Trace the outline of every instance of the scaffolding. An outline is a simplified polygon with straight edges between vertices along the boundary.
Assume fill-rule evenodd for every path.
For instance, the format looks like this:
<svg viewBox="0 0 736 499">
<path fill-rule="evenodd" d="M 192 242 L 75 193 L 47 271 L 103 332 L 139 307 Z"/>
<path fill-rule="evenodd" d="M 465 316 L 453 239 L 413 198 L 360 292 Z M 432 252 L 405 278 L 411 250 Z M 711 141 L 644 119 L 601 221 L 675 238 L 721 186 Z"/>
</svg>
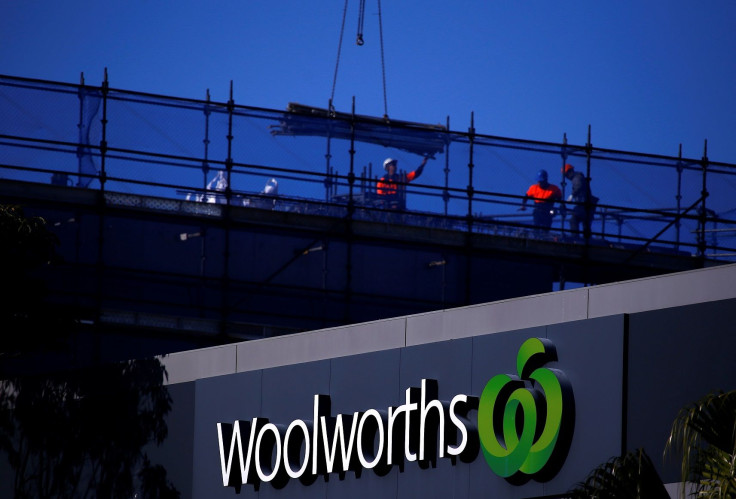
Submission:
<svg viewBox="0 0 736 499">
<path fill-rule="evenodd" d="M 182 222 L 175 237 L 201 244 L 193 279 L 222 287 L 232 285 L 234 246 L 245 217 L 296 231 L 290 221 L 298 217 L 302 225 L 324 224 L 316 238 L 310 231 L 270 274 L 253 277 L 254 290 L 274 283 L 293 270 L 302 255 L 320 253 L 339 225 L 340 243 L 349 246 L 359 237 L 376 239 L 376 226 L 392 232 L 389 245 L 400 244 L 412 235 L 432 246 L 439 235 L 455 242 L 437 250 L 432 268 L 445 273 L 446 250 L 471 255 L 523 254 L 527 261 L 555 265 L 559 288 L 574 279 L 583 284 L 601 283 L 602 276 L 564 271 L 580 259 L 583 266 L 597 259 L 609 266 L 647 267 L 656 272 L 736 261 L 734 201 L 736 165 L 710 161 L 706 144 L 701 158 L 635 153 L 593 147 L 590 128 L 586 144 L 552 143 L 484 135 L 475 130 L 472 113 L 467 131 L 451 130 L 449 120 L 435 125 L 359 115 L 354 108 L 349 112 L 291 103 L 282 111 L 235 104 L 231 90 L 228 102 L 180 98 L 110 88 L 106 75 L 101 85 L 73 84 L 0 76 L 0 183 L 5 199 L 36 199 L 51 187 L 67 192 L 54 194 L 93 213 L 98 247 L 86 264 L 105 265 L 109 249 L 108 227 L 120 208 L 204 219 Z M 518 211 L 538 169 L 548 170 L 550 182 L 559 186 L 563 197 L 552 209 L 552 226 L 536 227 L 529 211 Z M 428 157 L 423 177 L 400 186 L 406 209 L 392 210 L 381 203 L 377 187 L 385 157 L 396 158 L 406 174 Z M 582 174 L 600 201 L 595 205 L 568 200 L 572 186 L 561 170 L 570 163 Z M 443 276 L 441 298 L 396 313 L 472 302 L 472 264 L 467 262 L 465 297 L 448 301 L 447 278 Z M 331 290 L 345 302 L 351 298 L 355 261 L 350 257 L 341 261 L 345 282 Z M 590 230 L 573 230 L 567 222 L 577 203 L 594 217 Z M 212 257 L 207 244 L 216 244 L 225 261 L 214 276 L 204 261 Z M 232 304 L 221 294 L 221 303 L 208 303 L 207 307 L 224 311 L 220 317 L 232 316 Z M 316 277 L 322 294 L 329 288 L 329 269 L 324 264 Z M 80 218 L 61 204 L 55 223 Z M 223 235 L 216 243 L 208 242 L 214 232 Z M 675 258 L 681 263 L 657 265 Z"/>
</svg>

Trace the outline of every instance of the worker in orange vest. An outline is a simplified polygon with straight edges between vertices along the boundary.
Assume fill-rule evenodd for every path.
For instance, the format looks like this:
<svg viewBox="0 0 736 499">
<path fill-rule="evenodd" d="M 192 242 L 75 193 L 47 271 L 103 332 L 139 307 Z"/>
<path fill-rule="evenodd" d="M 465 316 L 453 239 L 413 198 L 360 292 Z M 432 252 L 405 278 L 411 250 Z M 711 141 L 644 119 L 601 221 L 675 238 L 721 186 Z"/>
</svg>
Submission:
<svg viewBox="0 0 736 499">
<path fill-rule="evenodd" d="M 534 225 L 539 229 L 543 231 L 548 231 L 551 225 L 554 212 L 554 202 L 562 200 L 562 194 L 559 188 L 555 185 L 548 182 L 548 174 L 546 170 L 542 169 L 537 173 L 537 182 L 529 187 L 523 199 L 520 211 L 526 210 L 526 206 L 529 199 L 534 199 L 534 210 L 533 215 Z"/>
<path fill-rule="evenodd" d="M 416 170 L 403 175 L 397 174 L 397 166 L 398 160 L 392 158 L 388 158 L 384 161 L 383 166 L 386 173 L 378 182 L 376 186 L 376 191 L 380 204 L 384 207 L 391 209 L 403 209 L 403 184 L 410 182 L 418 178 L 422 173 L 428 157 L 424 157 L 422 162 Z"/>
</svg>

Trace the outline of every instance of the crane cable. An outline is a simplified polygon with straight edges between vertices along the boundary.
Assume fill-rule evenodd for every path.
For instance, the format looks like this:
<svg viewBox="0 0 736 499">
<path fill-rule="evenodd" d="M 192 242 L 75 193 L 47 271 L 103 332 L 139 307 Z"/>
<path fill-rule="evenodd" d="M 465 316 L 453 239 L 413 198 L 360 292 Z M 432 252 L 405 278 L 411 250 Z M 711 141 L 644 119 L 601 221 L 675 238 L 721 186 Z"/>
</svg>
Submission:
<svg viewBox="0 0 736 499">
<path fill-rule="evenodd" d="M 382 24 L 381 5 L 381 1 L 377 0 L 378 6 L 379 31 L 381 55 L 382 77 L 383 88 L 384 106 L 384 119 L 388 120 L 387 100 L 385 63 Z"/>
<path fill-rule="evenodd" d="M 386 74 L 383 37 L 382 21 L 381 4 L 380 0 L 377 0 L 378 4 L 379 34 L 380 44 L 383 94 L 384 106 L 384 119 L 388 120 L 387 99 Z M 337 53 L 336 64 L 334 74 L 331 94 L 329 102 L 330 111 L 334 111 L 333 101 L 335 92 L 339 65 L 347 11 L 348 0 L 345 0 Z M 361 47 L 364 43 L 363 32 L 365 5 L 365 0 L 360 0 L 359 7 L 358 26 L 356 40 L 356 44 Z"/>
<path fill-rule="evenodd" d="M 343 37 L 347 10 L 348 0 L 345 0 L 345 2 L 339 40 L 338 46 L 336 63 L 333 80 L 332 90 L 329 102 L 329 107 L 330 112 L 334 111 L 333 101 L 334 97 L 337 79 Z"/>
</svg>

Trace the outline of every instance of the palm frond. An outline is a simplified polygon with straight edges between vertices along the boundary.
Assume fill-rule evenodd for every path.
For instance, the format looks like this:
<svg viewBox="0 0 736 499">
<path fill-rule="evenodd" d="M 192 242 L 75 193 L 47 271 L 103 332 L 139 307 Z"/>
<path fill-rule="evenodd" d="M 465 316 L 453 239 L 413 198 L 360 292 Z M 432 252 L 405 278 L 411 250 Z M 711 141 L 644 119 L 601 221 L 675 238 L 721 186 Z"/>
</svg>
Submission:
<svg viewBox="0 0 736 499">
<path fill-rule="evenodd" d="M 734 466 L 736 455 L 736 391 L 726 392 L 719 391 L 707 395 L 680 411 L 673 424 L 665 449 L 665 455 L 679 451 L 682 455 L 681 476 L 683 482 L 690 482 L 694 484 L 696 497 L 709 498 L 721 498 L 736 497 L 736 477 Z M 686 494 L 683 490 L 682 497 Z"/>
</svg>

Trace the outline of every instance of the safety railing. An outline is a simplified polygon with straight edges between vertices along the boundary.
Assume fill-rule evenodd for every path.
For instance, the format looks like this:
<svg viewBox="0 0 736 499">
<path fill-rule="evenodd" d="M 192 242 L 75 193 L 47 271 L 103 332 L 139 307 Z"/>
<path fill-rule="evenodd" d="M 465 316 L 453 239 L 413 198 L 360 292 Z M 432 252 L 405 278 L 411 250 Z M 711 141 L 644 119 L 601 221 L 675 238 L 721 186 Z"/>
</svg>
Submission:
<svg viewBox="0 0 736 499">
<path fill-rule="evenodd" d="M 583 244 L 607 244 L 638 251 L 666 251 L 731 262 L 736 254 L 736 195 L 736 165 L 710 161 L 705 147 L 702 158 L 633 153 L 592 147 L 590 137 L 586 144 L 553 143 L 497 137 L 475 132 L 472 117 L 467 131 L 450 130 L 449 123 L 433 125 L 371 117 L 296 104 L 279 111 L 226 102 L 168 97 L 111 88 L 106 80 L 99 86 L 61 83 L 0 76 L 0 179 L 73 186 L 77 188 L 185 201 L 205 205 L 222 204 L 407 224 Z M 550 183 L 560 188 L 561 200 L 546 208 L 552 221 L 547 228 L 534 215 L 534 199 L 527 199 L 527 209 L 521 210 L 525 194 L 543 169 Z M 398 160 L 397 209 L 378 191 L 387 157 Z M 569 199 L 574 182 L 562 172 L 569 164 L 588 181 L 597 203 Z M 576 211 L 593 216 L 589 229 L 569 225 Z M 410 178 L 424 158 L 428 159 L 420 177 Z"/>
</svg>

